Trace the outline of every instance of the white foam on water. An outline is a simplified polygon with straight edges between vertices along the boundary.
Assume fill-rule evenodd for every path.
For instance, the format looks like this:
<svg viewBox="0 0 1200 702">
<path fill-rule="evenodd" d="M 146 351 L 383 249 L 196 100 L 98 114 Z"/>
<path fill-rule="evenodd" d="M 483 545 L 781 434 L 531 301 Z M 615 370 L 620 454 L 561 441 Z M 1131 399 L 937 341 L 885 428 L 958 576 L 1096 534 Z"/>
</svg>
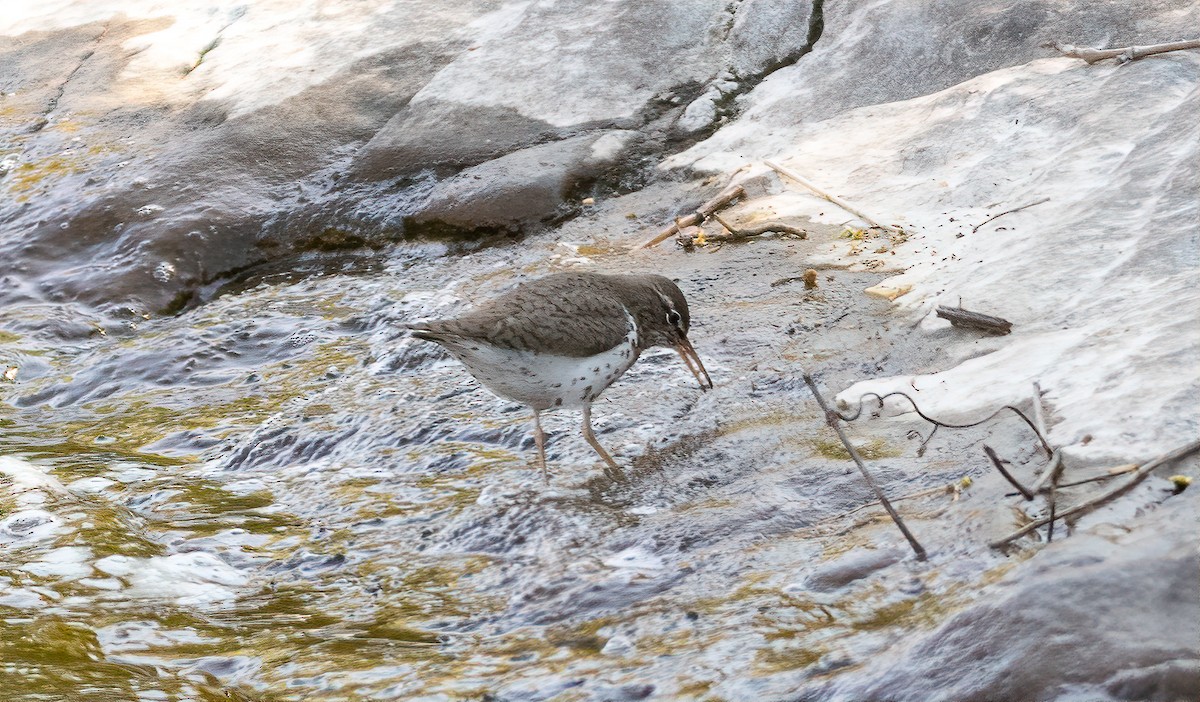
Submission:
<svg viewBox="0 0 1200 702">
<path fill-rule="evenodd" d="M 157 622 L 141 620 L 120 623 L 96 629 L 97 639 L 103 652 L 107 655 L 158 648 L 163 648 L 183 644 L 204 644 L 212 641 L 190 628 L 176 629 L 167 629 Z"/>
<path fill-rule="evenodd" d="M 117 482 L 103 477 L 96 476 L 77 480 L 70 483 L 66 486 L 71 492 L 78 493 L 101 493 Z"/>
<path fill-rule="evenodd" d="M 89 562 L 92 556 L 91 548 L 83 546 L 64 546 L 45 552 L 38 560 L 21 565 L 18 569 L 40 577 L 54 578 L 60 581 L 67 581 L 78 580 L 92 575 L 93 571 Z"/>
<path fill-rule="evenodd" d="M 96 569 L 105 574 L 119 579 L 128 585 L 120 594 L 126 598 L 159 599 L 182 605 L 201 605 L 228 601 L 237 597 L 237 589 L 249 582 L 249 576 L 210 553 L 198 551 L 194 552 L 144 558 L 116 555 L 101 559 L 94 564 Z"/>
<path fill-rule="evenodd" d="M 46 600 L 34 590 L 21 587 L 13 588 L 6 585 L 0 592 L 0 606 L 23 610 L 42 609 L 46 604 Z"/>
<path fill-rule="evenodd" d="M 49 495 L 65 494 L 69 491 L 60 481 L 41 467 L 27 461 L 9 456 L 0 456 L 0 475 L 8 479 L 0 482 L 0 499 L 6 498 L 18 506 L 40 505 L 47 501 Z"/>
<path fill-rule="evenodd" d="M 638 546 L 634 546 L 602 559 L 602 563 L 610 568 L 640 570 L 663 570 L 665 566 L 661 558 L 650 552 Z"/>
</svg>

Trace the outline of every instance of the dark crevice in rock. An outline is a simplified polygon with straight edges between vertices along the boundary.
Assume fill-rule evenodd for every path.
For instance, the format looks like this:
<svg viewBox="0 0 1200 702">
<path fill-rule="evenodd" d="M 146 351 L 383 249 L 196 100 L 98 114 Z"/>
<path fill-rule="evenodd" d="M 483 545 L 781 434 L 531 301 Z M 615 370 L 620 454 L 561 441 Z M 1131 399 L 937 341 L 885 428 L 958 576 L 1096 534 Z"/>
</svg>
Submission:
<svg viewBox="0 0 1200 702">
<path fill-rule="evenodd" d="M 42 114 L 29 129 L 28 133 L 36 133 L 46 127 L 49 122 L 49 117 L 57 108 L 68 86 L 74 77 L 93 56 L 109 30 L 109 26 L 105 24 L 92 42 L 92 47 L 81 56 L 75 66 L 56 88 L 53 95 L 49 99 L 46 107 Z"/>
<path fill-rule="evenodd" d="M 246 11 L 246 7 L 242 6 L 234 9 L 228 22 L 218 29 L 213 39 L 206 45 L 200 51 L 196 61 L 184 71 L 184 77 L 188 76 L 200 66 L 211 52 L 219 46 L 222 40 L 222 36 L 225 31 L 245 15 Z"/>
<path fill-rule="evenodd" d="M 808 32 L 805 42 L 794 50 L 783 57 L 769 62 L 757 73 L 738 77 L 740 84 L 745 88 L 739 89 L 738 94 L 748 92 L 772 74 L 781 69 L 794 65 L 804 56 L 812 51 L 822 35 L 824 28 L 823 0 L 811 0 L 812 4 Z"/>
</svg>

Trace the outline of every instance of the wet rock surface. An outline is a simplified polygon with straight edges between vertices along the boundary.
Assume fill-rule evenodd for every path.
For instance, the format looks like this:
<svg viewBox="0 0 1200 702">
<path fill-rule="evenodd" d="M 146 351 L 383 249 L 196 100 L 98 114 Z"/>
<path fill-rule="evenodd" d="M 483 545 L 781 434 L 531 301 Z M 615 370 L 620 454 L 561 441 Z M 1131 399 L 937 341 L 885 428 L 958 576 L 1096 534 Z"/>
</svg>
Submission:
<svg viewBox="0 0 1200 702">
<path fill-rule="evenodd" d="M 209 286 L 251 266 L 317 251 L 386 244 L 403 236 L 408 224 L 436 224 L 443 231 L 506 230 L 559 218 L 573 210 L 566 198 L 589 188 L 626 189 L 646 179 L 647 158 L 681 136 L 712 127 L 719 111 L 681 131 L 675 127 L 689 100 L 712 83 L 731 86 L 739 73 L 754 79 L 809 48 L 808 3 L 460 3 L 445 8 L 416 3 L 378 3 L 280 11 L 231 3 L 184 4 L 169 12 L 151 4 L 83 3 L 72 13 L 24 7 L 0 38 L 0 125 L 9 198 L 0 203 L 6 233 L 0 266 L 10 278 L 6 300 L 48 299 L 172 312 L 210 296 Z"/>
<path fill-rule="evenodd" d="M 1197 686 L 1196 494 L 1165 478 L 1198 470 L 1195 456 L 1160 470 L 1106 507 L 1000 552 L 986 546 L 1047 509 L 1013 495 L 979 449 L 986 441 L 1027 484 L 1047 460 L 1022 423 L 1009 417 L 927 439 L 931 427 L 891 405 L 849 426 L 851 438 L 931 556 L 917 563 L 821 417 L 800 373 L 850 404 L 878 378 L 892 378 L 958 420 L 1001 398 L 1027 406 L 1031 377 L 993 373 L 1013 356 L 1047 385 L 1052 440 L 1067 445 L 1071 480 L 1168 449 L 1195 433 L 1193 335 L 1151 319 L 1144 343 L 1120 320 L 1158 292 L 1182 309 L 1195 300 L 1181 285 L 1194 238 L 1195 127 L 1186 54 L 1087 72 L 1036 51 L 1045 38 L 1092 42 L 1080 26 L 1134 34 L 1130 44 L 1175 37 L 1195 7 L 1028 2 L 980 9 L 892 2 L 860 7 L 746 0 L 742 3 L 332 4 L 315 10 L 205 3 L 164 17 L 158 5 L 88 3 L 48 14 L 24 9 L 0 45 L 0 191 L 0 366 L 20 371 L 0 384 L 0 684 L 15 699 L 847 700 L 936 699 L 1178 700 Z M 671 351 L 649 352 L 596 403 L 596 433 L 625 468 L 626 482 L 606 479 L 569 412 L 547 417 L 552 485 L 540 485 L 526 410 L 488 394 L 438 348 L 406 337 L 402 322 L 458 311 L 525 278 L 568 269 L 663 272 L 678 280 L 692 306 L 692 338 L 717 384 L 702 394 Z M 810 230 L 807 240 L 770 235 L 737 244 L 631 251 L 629 247 L 745 175 L 749 198 L 723 214 L 732 222 L 782 221 Z M 783 153 L 872 205 L 909 213 L 908 237 L 864 231 L 828 203 L 805 200 L 769 172 L 737 173 L 742 162 Z M 923 305 L 961 292 L 1020 311 L 1012 338 L 995 339 L 924 322 Z M 991 211 L 980 198 L 1031 200 L 1041 187 L 1070 206 L 1043 212 L 1036 240 L 1019 214 L 985 239 L 970 230 Z M 895 305 L 862 292 L 907 269 L 920 274 Z M 1061 489 L 1059 507 L 1091 496 L 1102 483 Z M 402 239 L 417 232 L 475 231 L 472 238 Z M 1046 143 L 1069 155 L 1066 171 L 1045 165 Z M 1074 341 L 1082 329 L 1108 343 L 1101 355 Z M 712 136 L 667 163 L 683 170 L 655 172 L 662 156 Z M 928 213 L 970 221 L 943 235 Z M 1032 321 L 1038 295 L 1061 316 Z M 1133 104 L 1145 113 L 1136 125 L 1115 126 Z M 1037 127 L 1005 133 L 1011 118 Z M 522 237 L 480 235 L 517 227 Z M 980 276 L 974 260 L 1004 272 Z"/>
</svg>

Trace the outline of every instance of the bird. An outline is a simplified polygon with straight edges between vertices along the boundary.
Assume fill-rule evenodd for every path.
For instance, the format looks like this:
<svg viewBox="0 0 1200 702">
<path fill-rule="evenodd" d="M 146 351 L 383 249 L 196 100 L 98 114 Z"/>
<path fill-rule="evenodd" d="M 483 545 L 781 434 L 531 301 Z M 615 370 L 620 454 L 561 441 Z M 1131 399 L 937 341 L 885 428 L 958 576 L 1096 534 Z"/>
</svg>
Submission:
<svg viewBox="0 0 1200 702">
<path fill-rule="evenodd" d="M 671 279 L 657 274 L 607 274 L 595 272 L 560 272 L 524 282 L 456 318 L 413 322 L 406 325 L 414 338 L 438 343 L 466 367 L 479 382 L 497 396 L 526 405 L 532 410 L 537 459 L 544 484 L 549 482 L 541 413 L 563 408 L 582 410 L 582 435 L 605 463 L 605 473 L 611 478 L 620 478 L 621 468 L 595 437 L 591 422 L 591 404 L 637 361 L 643 351 L 658 346 L 674 348 L 705 392 L 714 384 L 688 337 L 691 319 L 687 299 Z"/>
</svg>

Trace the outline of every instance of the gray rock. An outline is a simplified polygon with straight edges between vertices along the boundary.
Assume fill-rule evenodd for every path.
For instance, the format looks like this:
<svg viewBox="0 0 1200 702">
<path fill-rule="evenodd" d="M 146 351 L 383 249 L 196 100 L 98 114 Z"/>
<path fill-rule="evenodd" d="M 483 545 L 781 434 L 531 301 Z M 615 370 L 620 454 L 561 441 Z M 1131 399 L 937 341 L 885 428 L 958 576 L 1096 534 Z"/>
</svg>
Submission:
<svg viewBox="0 0 1200 702">
<path fill-rule="evenodd" d="M 1098 536 L 1080 535 L 1053 544 L 992 588 L 989 597 L 961 612 L 930 633 L 903 647 L 899 656 L 890 651 L 875 657 L 876 663 L 805 690 L 797 699 L 922 701 L 984 699 L 996 702 L 1035 700 L 1152 700 L 1166 702 L 1193 698 L 1200 683 L 1200 561 L 1190 527 L 1196 523 L 1196 500 L 1180 499 L 1151 515 L 1134 535 L 1118 545 Z"/>
<path fill-rule="evenodd" d="M 638 137 L 638 132 L 613 130 L 596 135 L 587 135 L 528 148 L 468 169 L 435 186 L 428 201 L 409 222 L 423 228 L 445 228 L 462 230 L 504 228 L 546 219 L 557 213 L 574 186 L 596 179 L 605 168 L 616 165 Z"/>
<path fill-rule="evenodd" d="M 452 7 L 403 3 L 375 12 L 353 6 L 322 18 L 255 7 L 178 5 L 174 15 L 122 16 L 90 2 L 54 16 L 26 8 L 12 24 L 21 35 L 0 36 L 0 135 L 20 144 L 19 152 L 0 155 L 7 165 L 1 183 L 14 197 L 0 200 L 0 266 L 35 284 L 6 287 L 0 298 L 171 311 L 195 304 L 235 272 L 313 251 L 388 243 L 403 234 L 405 221 L 466 230 L 522 227 L 559 216 L 571 188 L 615 167 L 613 183 L 634 183 L 618 171 L 645 168 L 644 151 L 668 149 L 678 135 L 710 126 L 716 114 L 691 118 L 687 131 L 673 129 L 686 104 L 708 89 L 728 94 L 744 76 L 759 76 L 807 48 L 809 3 L 696 1 L 657 3 L 571 1 L 533 4 L 457 3 Z M 596 160 L 577 156 L 578 143 L 615 131 L 638 130 L 647 138 L 620 142 L 641 152 Z M 137 214 L 147 203 L 163 208 L 150 217 Z M 549 172 L 539 172 L 533 160 L 549 157 Z M 65 16 L 83 18 L 64 28 Z"/>
<path fill-rule="evenodd" d="M 828 591 L 837 589 L 851 582 L 867 577 L 876 571 L 900 561 L 905 556 L 904 552 L 894 549 L 879 550 L 871 549 L 857 549 L 843 557 L 814 571 L 805 581 L 805 586 L 809 589 L 819 591 Z"/>
</svg>

